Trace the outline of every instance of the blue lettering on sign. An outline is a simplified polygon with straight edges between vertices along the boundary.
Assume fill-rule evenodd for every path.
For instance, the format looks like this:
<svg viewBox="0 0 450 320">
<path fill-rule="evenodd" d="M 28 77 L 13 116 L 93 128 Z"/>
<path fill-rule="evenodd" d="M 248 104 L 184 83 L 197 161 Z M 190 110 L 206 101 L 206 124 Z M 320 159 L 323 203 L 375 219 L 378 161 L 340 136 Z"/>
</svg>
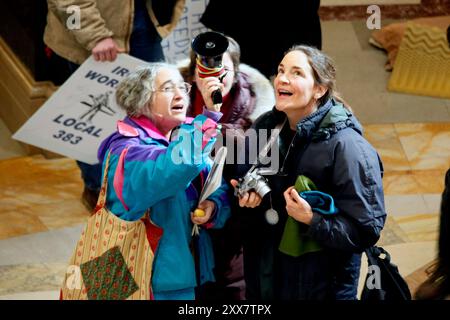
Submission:
<svg viewBox="0 0 450 320">
<path fill-rule="evenodd" d="M 102 74 L 92 70 L 89 70 L 85 77 L 91 80 L 96 80 L 98 83 L 105 84 L 105 85 L 110 87 L 115 88 L 119 82 L 117 79 L 111 78 L 110 77 L 106 75 L 102 75 Z"/>
<path fill-rule="evenodd" d="M 183 48 L 187 47 L 187 46 L 189 43 L 189 39 L 188 38 L 184 39 L 175 41 L 175 45 L 180 48 L 180 47 Z"/>
<path fill-rule="evenodd" d="M 177 26 L 169 36 L 162 41 L 162 45 L 165 55 L 169 62 L 175 62 L 189 57 L 189 55 L 191 48 L 190 44 L 192 39 L 197 35 L 208 30 L 201 22 L 200 20 L 210 0 L 192 0 L 186 1 L 186 5 L 184 6 L 182 15 L 178 21 Z"/>
<path fill-rule="evenodd" d="M 191 37 L 193 38 L 199 34 L 205 32 L 209 30 L 207 28 L 203 26 L 204 27 L 192 28 L 191 31 Z"/>
<path fill-rule="evenodd" d="M 123 77 L 130 73 L 130 71 L 126 68 L 119 66 L 118 66 L 111 71 L 114 74 L 116 74 L 122 77 Z"/>
<path fill-rule="evenodd" d="M 201 24 L 200 19 L 202 17 L 203 13 L 193 13 L 191 16 L 191 17 L 193 20 L 194 21 L 190 24 L 193 25 Z"/>
<path fill-rule="evenodd" d="M 173 31 L 175 37 L 179 35 L 179 36 L 184 38 L 188 38 L 189 34 L 189 29 L 187 28 L 179 28 L 181 29 L 177 29 Z"/>
<path fill-rule="evenodd" d="M 78 144 L 82 139 L 82 137 L 80 136 L 76 136 L 72 133 L 67 132 L 64 130 L 60 130 L 55 134 L 54 133 L 53 138 L 58 139 L 64 142 L 68 142 L 72 144 Z"/>
<path fill-rule="evenodd" d="M 93 136 L 98 138 L 102 137 L 100 135 L 103 129 L 101 128 L 97 128 L 96 126 L 92 125 L 87 126 L 87 123 L 74 118 L 64 118 L 64 114 L 60 114 L 55 119 L 54 117 L 53 122 L 63 125 L 65 127 L 73 127 L 73 129 L 82 133 Z"/>
</svg>

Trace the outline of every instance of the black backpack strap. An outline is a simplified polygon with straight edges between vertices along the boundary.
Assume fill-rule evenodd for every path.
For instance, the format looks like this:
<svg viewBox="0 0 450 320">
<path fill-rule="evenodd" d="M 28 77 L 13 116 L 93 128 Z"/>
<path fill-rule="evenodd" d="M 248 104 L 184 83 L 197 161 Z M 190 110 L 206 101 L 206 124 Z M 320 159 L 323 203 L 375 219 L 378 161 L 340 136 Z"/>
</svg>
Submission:
<svg viewBox="0 0 450 320">
<path fill-rule="evenodd" d="M 382 247 L 373 246 L 365 250 L 368 260 L 368 264 L 369 266 L 373 265 L 378 266 L 381 273 L 381 280 L 383 288 L 379 290 L 367 290 L 367 288 L 363 289 L 362 300 L 411 300 L 411 294 L 406 282 L 400 274 L 396 265 L 392 263 L 390 254 Z M 384 254 L 384 258 L 380 256 Z"/>
<path fill-rule="evenodd" d="M 374 246 L 365 250 L 366 255 L 368 256 L 370 255 L 374 257 L 379 258 L 386 262 L 387 263 L 391 263 L 391 257 L 389 253 L 383 248 L 381 247 Z M 381 258 L 380 255 L 383 254 L 386 256 L 383 258 Z"/>
</svg>

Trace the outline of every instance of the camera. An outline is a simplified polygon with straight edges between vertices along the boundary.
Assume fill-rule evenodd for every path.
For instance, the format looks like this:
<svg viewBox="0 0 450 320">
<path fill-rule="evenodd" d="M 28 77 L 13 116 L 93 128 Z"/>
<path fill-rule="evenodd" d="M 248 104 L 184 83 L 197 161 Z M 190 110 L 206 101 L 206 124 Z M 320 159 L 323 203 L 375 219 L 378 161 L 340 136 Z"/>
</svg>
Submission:
<svg viewBox="0 0 450 320">
<path fill-rule="evenodd" d="M 264 168 L 256 168 L 248 171 L 244 177 L 239 178 L 237 187 L 236 185 L 234 196 L 238 196 L 243 197 L 248 191 L 253 190 L 262 198 L 272 190 L 268 184 L 268 180 L 262 175 L 274 174 L 271 170 Z"/>
</svg>

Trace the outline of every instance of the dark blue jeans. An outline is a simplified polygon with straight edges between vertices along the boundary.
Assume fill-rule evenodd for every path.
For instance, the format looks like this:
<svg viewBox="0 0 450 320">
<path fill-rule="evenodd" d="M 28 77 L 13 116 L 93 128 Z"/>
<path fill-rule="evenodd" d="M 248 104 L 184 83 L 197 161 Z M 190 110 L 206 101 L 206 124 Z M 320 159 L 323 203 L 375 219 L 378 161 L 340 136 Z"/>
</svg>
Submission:
<svg viewBox="0 0 450 320">
<path fill-rule="evenodd" d="M 144 32 L 139 30 L 134 31 L 131 36 L 130 41 L 130 55 L 139 59 L 143 60 L 147 62 L 156 62 L 165 61 L 165 58 L 161 44 L 162 39 L 157 32 L 152 24 L 150 29 Z"/>
<path fill-rule="evenodd" d="M 157 62 L 164 61 L 165 59 L 161 44 L 162 39 L 151 21 L 147 11 L 145 0 L 135 0 L 135 8 L 133 26 L 133 31 L 130 40 L 130 55 L 148 62 Z"/>
</svg>

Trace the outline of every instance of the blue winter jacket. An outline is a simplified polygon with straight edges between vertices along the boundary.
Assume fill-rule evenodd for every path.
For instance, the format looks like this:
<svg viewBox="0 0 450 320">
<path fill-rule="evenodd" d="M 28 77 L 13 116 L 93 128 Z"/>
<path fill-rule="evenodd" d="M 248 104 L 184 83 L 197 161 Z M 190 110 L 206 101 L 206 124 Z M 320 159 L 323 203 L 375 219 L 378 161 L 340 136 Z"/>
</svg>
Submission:
<svg viewBox="0 0 450 320">
<path fill-rule="evenodd" d="M 216 138 L 202 139 L 201 132 L 202 125 L 212 121 L 204 115 L 200 115 L 181 126 L 174 141 L 168 141 L 148 118 L 142 116 L 138 118 L 126 118 L 118 123 L 118 130 L 107 138 L 101 145 L 98 154 L 99 160 L 104 161 L 109 151 L 111 152 L 108 174 L 107 208 L 120 218 L 129 221 L 133 221 L 142 218 L 146 211 L 150 208 L 150 217 L 153 223 L 162 228 L 163 233 L 158 243 L 153 264 L 152 287 L 153 292 L 162 292 L 192 288 L 196 286 L 196 275 L 193 256 L 190 250 L 192 224 L 190 214 L 197 206 L 200 190 L 194 186 L 194 180 L 200 176 L 204 181 L 212 163 L 209 154 Z M 208 198 L 215 203 L 216 209 L 211 222 L 206 227 L 220 228 L 229 216 L 230 212 L 226 192 L 227 187 L 224 182 L 221 187 Z M 205 240 L 202 261 L 213 261 L 212 249 L 205 233 L 199 238 Z M 120 157 L 127 147 L 126 154 L 123 158 L 123 172 L 122 179 L 116 172 Z M 211 274 L 210 270 L 203 269 L 203 273 Z M 211 267 L 214 263 L 207 263 Z"/>
</svg>

